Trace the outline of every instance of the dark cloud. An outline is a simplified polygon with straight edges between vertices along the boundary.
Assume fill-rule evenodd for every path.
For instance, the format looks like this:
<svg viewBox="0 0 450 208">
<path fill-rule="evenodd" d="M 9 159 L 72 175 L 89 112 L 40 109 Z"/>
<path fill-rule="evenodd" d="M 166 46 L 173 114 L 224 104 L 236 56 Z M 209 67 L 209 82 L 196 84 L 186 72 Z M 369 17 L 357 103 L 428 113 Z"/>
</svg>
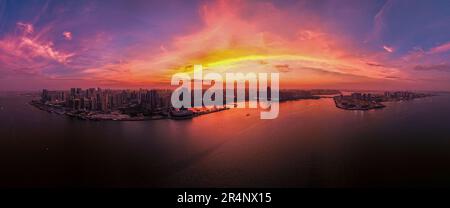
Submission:
<svg viewBox="0 0 450 208">
<path fill-rule="evenodd" d="M 370 66 L 383 67 L 384 67 L 384 65 L 376 63 L 369 62 L 365 63 Z"/>
<path fill-rule="evenodd" d="M 298 69 L 301 70 L 306 70 L 313 71 L 319 74 L 324 75 L 332 75 L 342 77 L 351 78 L 368 79 L 376 79 L 374 78 L 373 78 L 361 75 L 357 75 L 349 73 L 340 72 L 334 71 L 330 71 L 325 69 L 313 67 L 302 67 Z M 341 70 L 343 70 L 342 68 Z"/>
<path fill-rule="evenodd" d="M 288 64 L 279 64 L 281 65 L 276 65 L 274 66 L 279 72 L 284 73 L 289 72 L 292 70 L 290 69 Z"/>
<path fill-rule="evenodd" d="M 400 77 L 396 76 L 385 76 L 385 78 L 390 79 L 400 79 Z"/>
<path fill-rule="evenodd" d="M 450 64 L 438 64 L 434 65 L 418 65 L 414 67 L 414 70 L 421 71 L 435 71 L 450 72 Z"/>
<path fill-rule="evenodd" d="M 269 63 L 266 61 L 262 60 L 258 62 L 262 65 L 267 65 Z"/>
</svg>

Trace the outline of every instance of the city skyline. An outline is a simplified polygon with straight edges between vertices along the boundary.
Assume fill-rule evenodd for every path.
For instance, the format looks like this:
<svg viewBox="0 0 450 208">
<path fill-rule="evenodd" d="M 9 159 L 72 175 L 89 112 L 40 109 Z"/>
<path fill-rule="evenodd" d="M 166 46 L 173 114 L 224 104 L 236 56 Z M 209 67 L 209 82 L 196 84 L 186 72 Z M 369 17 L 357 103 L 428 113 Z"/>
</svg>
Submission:
<svg viewBox="0 0 450 208">
<path fill-rule="evenodd" d="M 191 73 L 193 64 L 202 64 L 206 70 L 214 72 L 236 71 L 279 72 L 281 88 L 310 88 L 397 90 L 450 90 L 450 20 L 450 2 L 436 0 L 431 2 L 391 0 L 366 2 L 356 1 L 171 1 L 164 2 L 150 1 L 79 1 L 30 1 L 24 2 L 0 0 L 0 90 L 17 90 L 66 89 L 72 86 L 120 89 L 157 88 L 170 88 L 170 76 L 178 71 Z"/>
</svg>

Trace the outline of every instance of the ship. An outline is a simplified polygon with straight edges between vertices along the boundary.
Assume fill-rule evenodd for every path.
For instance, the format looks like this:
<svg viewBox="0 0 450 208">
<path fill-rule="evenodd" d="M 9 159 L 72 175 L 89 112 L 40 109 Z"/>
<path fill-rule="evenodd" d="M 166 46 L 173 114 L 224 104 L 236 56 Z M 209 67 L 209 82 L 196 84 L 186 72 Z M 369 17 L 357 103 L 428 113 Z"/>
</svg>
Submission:
<svg viewBox="0 0 450 208">
<path fill-rule="evenodd" d="M 190 119 L 194 117 L 194 115 L 193 111 L 188 109 L 182 108 L 180 109 L 173 109 L 170 111 L 170 115 L 171 119 L 179 120 L 186 119 Z"/>
</svg>

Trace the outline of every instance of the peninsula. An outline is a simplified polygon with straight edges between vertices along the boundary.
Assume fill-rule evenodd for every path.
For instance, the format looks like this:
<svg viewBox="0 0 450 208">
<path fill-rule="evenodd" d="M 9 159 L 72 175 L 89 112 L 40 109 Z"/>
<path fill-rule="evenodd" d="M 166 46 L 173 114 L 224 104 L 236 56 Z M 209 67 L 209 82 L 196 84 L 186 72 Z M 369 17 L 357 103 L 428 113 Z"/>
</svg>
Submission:
<svg viewBox="0 0 450 208">
<path fill-rule="evenodd" d="M 365 110 L 378 109 L 386 107 L 382 102 L 402 101 L 406 101 L 426 97 L 433 96 L 432 94 L 422 93 L 409 92 L 405 91 L 399 91 L 397 92 L 386 92 L 383 94 L 359 93 L 353 93 L 350 95 L 341 95 L 333 97 L 336 107 L 341 109 L 350 110 Z"/>
</svg>

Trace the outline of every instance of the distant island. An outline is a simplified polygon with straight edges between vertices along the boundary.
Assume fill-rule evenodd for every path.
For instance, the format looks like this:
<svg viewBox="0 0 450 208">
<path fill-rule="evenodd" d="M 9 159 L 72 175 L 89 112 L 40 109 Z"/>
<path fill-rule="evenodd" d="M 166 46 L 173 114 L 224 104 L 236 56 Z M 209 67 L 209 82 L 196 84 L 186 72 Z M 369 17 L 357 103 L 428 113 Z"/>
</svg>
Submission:
<svg viewBox="0 0 450 208">
<path fill-rule="evenodd" d="M 100 121 L 104 120 L 121 121 L 140 121 L 145 120 L 168 119 L 180 120 L 181 119 L 189 119 L 194 117 L 230 109 L 226 107 L 215 107 L 211 108 L 199 107 L 195 107 L 187 109 L 183 108 L 179 109 L 173 108 L 170 101 L 172 90 L 162 89 L 153 89 L 149 90 L 145 89 L 133 90 L 118 90 L 95 88 L 84 89 L 78 88 L 72 88 L 69 90 L 58 90 L 54 91 L 43 89 L 39 99 L 33 100 L 29 103 L 39 109 L 49 112 L 85 120 L 89 120 Z M 322 95 L 333 95 L 341 93 L 337 90 L 318 89 L 310 90 L 284 89 L 279 91 L 279 98 L 280 102 L 304 99 L 320 99 Z M 249 99 L 247 95 L 246 100 Z"/>
<path fill-rule="evenodd" d="M 422 93 L 418 93 L 403 91 L 399 91 L 397 92 L 386 92 L 383 94 L 359 93 L 354 93 L 345 96 L 341 94 L 341 95 L 333 97 L 336 107 L 341 109 L 350 110 L 363 110 L 378 109 L 386 107 L 382 102 L 399 101 L 405 101 L 420 98 L 426 97 L 433 96 L 433 94 Z"/>
</svg>

